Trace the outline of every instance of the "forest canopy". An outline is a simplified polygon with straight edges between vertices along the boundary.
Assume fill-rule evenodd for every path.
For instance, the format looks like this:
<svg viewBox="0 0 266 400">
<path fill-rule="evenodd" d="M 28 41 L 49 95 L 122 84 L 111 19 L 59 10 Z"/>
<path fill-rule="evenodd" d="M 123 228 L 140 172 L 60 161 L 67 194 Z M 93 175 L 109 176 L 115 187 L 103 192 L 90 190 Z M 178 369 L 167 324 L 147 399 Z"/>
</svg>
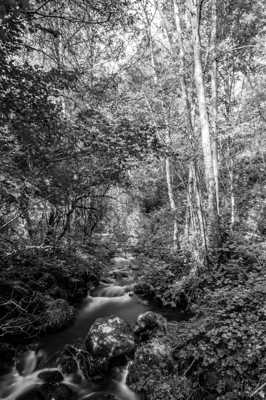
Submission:
<svg viewBox="0 0 266 400">
<path fill-rule="evenodd" d="M 179 326 L 170 341 L 179 364 L 167 377 L 160 371 L 157 385 L 150 372 L 145 384 L 136 378 L 132 384 L 135 391 L 145 393 L 147 399 L 263 399 L 265 382 L 265 235 L 266 231 L 265 154 L 266 89 L 265 50 L 265 6 L 263 0 L 122 0 L 1 0 L 0 8 L 0 263 L 3 287 L 18 279 L 19 265 L 23 270 L 23 285 L 32 278 L 29 271 L 41 271 L 41 281 L 52 264 L 52 283 L 56 278 L 56 266 L 60 267 L 66 287 L 59 286 L 45 297 L 47 282 L 33 290 L 40 296 L 42 307 L 62 299 L 75 307 L 89 287 L 75 287 L 73 297 L 69 294 L 72 278 L 81 281 L 99 280 L 113 256 L 129 251 L 139 268 L 135 267 L 136 294 L 144 294 L 166 307 L 179 307 L 195 318 L 183 336 Z M 14 334 L 7 328 L 17 311 L 8 303 L 8 317 L 1 315 L 0 343 Z M 93 264 L 89 277 L 79 270 L 78 264 L 85 268 L 85 258 Z M 0 312 L 11 299 L 0 294 Z M 31 295 L 27 304 L 27 319 L 31 317 Z M 175 339 L 182 335 L 182 347 Z M 19 296 L 19 306 L 24 307 Z"/>
</svg>

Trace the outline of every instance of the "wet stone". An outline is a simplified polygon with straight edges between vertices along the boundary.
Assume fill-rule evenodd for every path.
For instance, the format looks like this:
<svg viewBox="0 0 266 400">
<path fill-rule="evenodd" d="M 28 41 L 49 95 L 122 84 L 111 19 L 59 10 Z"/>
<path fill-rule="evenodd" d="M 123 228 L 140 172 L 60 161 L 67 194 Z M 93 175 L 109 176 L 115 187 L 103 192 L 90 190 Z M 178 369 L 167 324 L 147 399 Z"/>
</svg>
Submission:
<svg viewBox="0 0 266 400">
<path fill-rule="evenodd" d="M 165 334 L 167 330 L 167 321 L 163 316 L 152 311 L 147 311 L 146 313 L 139 315 L 134 330 L 134 332 L 137 338 L 140 342 L 144 341 L 149 340 L 152 338 L 161 334 Z"/>
<path fill-rule="evenodd" d="M 136 326 L 135 324 L 134 332 L 137 337 L 140 341 L 143 341 L 148 340 L 160 334 L 165 334 L 167 330 L 167 321 L 164 317 L 157 313 L 150 311 L 140 315 L 137 319 Z"/>
<path fill-rule="evenodd" d="M 163 338 L 155 338 L 150 341 L 141 345 L 137 350 L 133 362 L 130 364 L 128 378 L 127 376 L 127 381 L 131 388 L 135 390 L 143 384 L 145 389 L 145 382 L 148 382 L 152 385 L 161 380 L 165 376 L 169 376 L 173 371 L 174 365 L 172 357 L 172 349 L 168 344 L 164 342 Z"/>
<path fill-rule="evenodd" d="M 16 400 L 46 400 L 44 395 L 42 393 L 38 388 L 34 388 L 22 394 L 17 397 L 16 396 Z"/>
<path fill-rule="evenodd" d="M 107 318 L 101 318 L 97 319 L 90 329 L 85 342 L 87 351 L 91 353 L 93 357 L 105 358 L 109 360 L 112 358 L 122 356 L 127 354 L 131 354 L 134 350 L 135 346 L 134 336 L 132 331 L 128 324 L 119 317 L 111 317 Z"/>
<path fill-rule="evenodd" d="M 44 381 L 44 382 L 52 384 L 61 382 L 65 379 L 59 370 L 46 370 L 48 371 L 43 371 L 38 374 L 38 378 Z"/>
</svg>

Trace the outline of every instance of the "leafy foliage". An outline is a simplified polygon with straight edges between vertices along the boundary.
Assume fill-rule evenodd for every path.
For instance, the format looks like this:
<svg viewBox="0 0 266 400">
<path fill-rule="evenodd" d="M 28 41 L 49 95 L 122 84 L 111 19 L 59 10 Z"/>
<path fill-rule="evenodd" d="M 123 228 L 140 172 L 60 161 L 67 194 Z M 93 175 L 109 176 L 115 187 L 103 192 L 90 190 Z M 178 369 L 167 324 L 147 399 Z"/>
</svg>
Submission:
<svg viewBox="0 0 266 400">
<path fill-rule="evenodd" d="M 227 400 L 248 398 L 265 377 L 265 273 L 262 259 L 256 256 L 255 250 L 244 251 L 243 247 L 228 244 L 227 249 L 230 255 L 226 263 L 222 265 L 216 273 L 211 274 L 207 272 L 202 274 L 197 283 L 197 290 L 194 289 L 194 304 L 192 308 L 199 319 L 188 329 L 176 347 L 175 356 L 180 374 L 185 374 L 193 383 L 193 387 L 205 398 Z"/>
<path fill-rule="evenodd" d="M 180 285 L 181 279 L 187 275 L 191 267 L 191 260 L 186 256 L 181 254 L 173 256 L 159 258 L 144 256 L 143 254 L 138 256 L 136 260 L 137 264 L 143 266 L 139 272 L 138 281 L 136 291 L 140 293 L 144 292 L 143 294 L 157 302 L 161 305 L 174 308 L 179 307 L 184 310 L 187 306 L 187 301 L 185 289 L 185 285 Z"/>
</svg>

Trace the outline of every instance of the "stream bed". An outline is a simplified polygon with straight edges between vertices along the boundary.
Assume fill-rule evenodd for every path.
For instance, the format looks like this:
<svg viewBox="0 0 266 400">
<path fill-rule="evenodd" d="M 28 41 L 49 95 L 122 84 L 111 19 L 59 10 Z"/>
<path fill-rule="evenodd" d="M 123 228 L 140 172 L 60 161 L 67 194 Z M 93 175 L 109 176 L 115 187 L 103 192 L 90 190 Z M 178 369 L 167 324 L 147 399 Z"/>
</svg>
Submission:
<svg viewBox="0 0 266 400">
<path fill-rule="evenodd" d="M 19 373 L 16 368 L 7 375 L 0 378 L 0 398 L 7 400 L 39 400 L 38 396 L 32 397 L 31 390 L 43 383 L 38 376 L 41 371 L 50 371 L 54 369 L 56 365 L 56 359 L 59 354 L 67 344 L 73 345 L 83 342 L 89 329 L 96 319 L 102 317 L 117 316 L 126 321 L 133 327 L 138 316 L 148 311 L 153 311 L 158 312 L 166 317 L 168 321 L 172 320 L 179 321 L 184 319 L 184 314 L 175 310 L 163 309 L 142 300 L 131 292 L 121 295 L 122 288 L 118 286 L 110 286 L 107 291 L 106 288 L 99 288 L 94 294 L 94 296 L 88 296 L 84 301 L 76 318 L 74 323 L 69 327 L 60 332 L 49 334 L 40 340 L 38 352 L 30 351 L 24 355 L 24 359 L 21 362 L 22 366 Z M 126 384 L 126 380 L 128 369 L 128 365 L 117 373 L 117 377 L 107 378 L 105 382 L 98 387 L 92 387 L 85 382 L 81 381 L 77 383 L 69 377 L 64 377 L 63 384 L 67 387 L 74 389 L 77 394 L 75 399 L 103 399 L 103 393 L 111 394 L 122 400 L 137 400 L 138 396 L 129 389 Z M 42 369 L 38 368 L 40 358 L 42 358 Z M 112 297 L 106 296 L 111 293 Z"/>
</svg>

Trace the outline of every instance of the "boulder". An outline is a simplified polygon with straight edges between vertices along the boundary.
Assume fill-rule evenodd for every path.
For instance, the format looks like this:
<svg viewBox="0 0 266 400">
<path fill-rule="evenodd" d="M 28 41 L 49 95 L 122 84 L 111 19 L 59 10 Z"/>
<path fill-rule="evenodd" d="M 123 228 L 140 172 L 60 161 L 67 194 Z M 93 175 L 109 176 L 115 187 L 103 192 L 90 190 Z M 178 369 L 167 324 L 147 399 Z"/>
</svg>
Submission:
<svg viewBox="0 0 266 400">
<path fill-rule="evenodd" d="M 10 372 L 14 364 L 15 353 L 15 349 L 10 345 L 6 343 L 0 343 L 0 376 L 3 375 L 4 375 Z"/>
<path fill-rule="evenodd" d="M 64 378 L 60 371 L 56 369 L 52 369 L 54 370 L 48 370 L 42 371 L 38 374 L 38 378 L 45 382 L 46 383 L 53 384 L 61 382 L 65 379 Z"/>
<path fill-rule="evenodd" d="M 133 333 L 129 325 L 124 321 L 118 317 L 112 317 L 106 318 L 101 318 L 97 319 L 90 329 L 86 338 L 85 345 L 87 352 L 85 357 L 80 362 L 81 369 L 86 377 L 96 378 L 97 380 L 103 378 L 114 366 L 125 365 L 129 357 L 133 355 L 135 348 L 135 342 Z"/>
<path fill-rule="evenodd" d="M 135 346 L 134 336 L 129 325 L 123 320 L 121 318 L 112 316 L 107 318 L 101 318 L 97 319 L 91 327 L 86 338 L 85 345 L 88 352 L 92 354 L 93 357 L 104 358 L 109 360 L 115 358 L 125 355 L 129 355 L 133 353 Z"/>
<path fill-rule="evenodd" d="M 50 331 L 55 331 L 65 327 L 73 321 L 75 314 L 74 308 L 68 304 L 65 300 L 61 299 L 57 299 L 48 303 L 47 308 L 44 315 L 45 330 Z"/>
<path fill-rule="evenodd" d="M 135 324 L 134 332 L 137 337 L 139 341 L 143 341 L 148 340 L 157 335 L 161 334 L 165 334 L 167 330 L 167 321 L 164 317 L 157 313 L 150 311 L 148 311 L 143 314 L 140 315 L 137 319 L 136 326 Z"/>
<path fill-rule="evenodd" d="M 173 372 L 174 366 L 173 360 L 171 355 L 172 351 L 171 346 L 163 341 L 163 338 L 154 338 L 149 342 L 144 344 L 138 348 L 135 354 L 134 361 L 130 364 L 127 382 L 134 390 L 139 389 L 140 382 L 149 382 L 152 384 L 160 381 L 163 377 L 167 376 Z"/>
</svg>

